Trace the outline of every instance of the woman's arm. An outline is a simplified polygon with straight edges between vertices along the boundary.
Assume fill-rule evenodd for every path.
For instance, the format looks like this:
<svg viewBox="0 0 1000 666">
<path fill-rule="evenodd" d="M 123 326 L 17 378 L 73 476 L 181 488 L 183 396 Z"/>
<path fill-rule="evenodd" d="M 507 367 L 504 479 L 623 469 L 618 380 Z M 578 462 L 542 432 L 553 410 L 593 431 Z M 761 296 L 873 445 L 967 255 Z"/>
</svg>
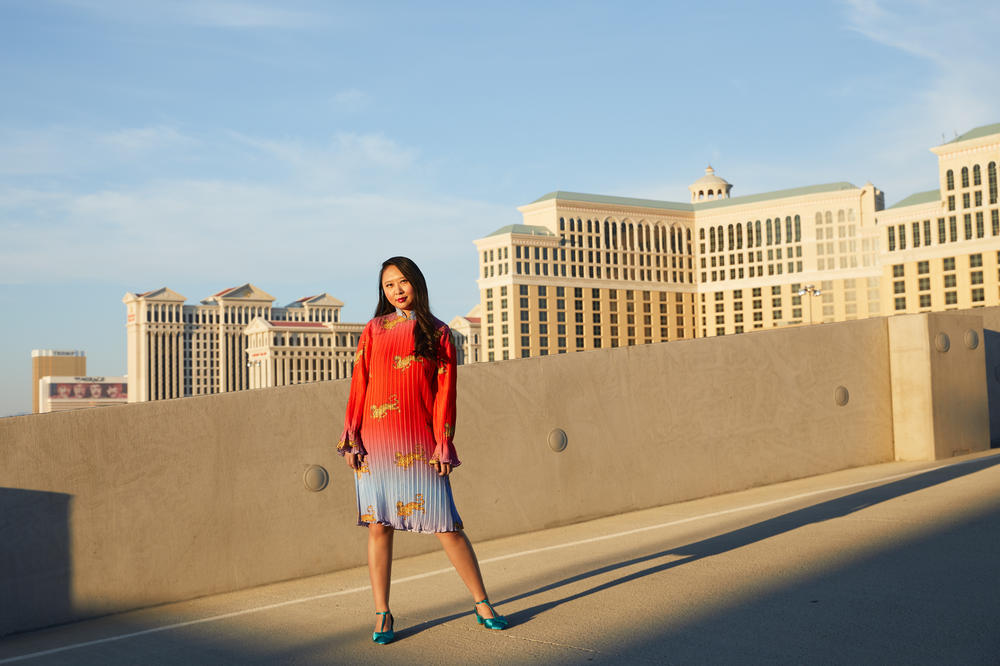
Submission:
<svg viewBox="0 0 1000 666">
<path fill-rule="evenodd" d="M 372 343 L 370 322 L 365 328 L 361 336 L 357 350 L 352 375 L 350 392 L 347 404 L 344 429 L 337 447 L 338 452 L 342 455 L 357 454 L 362 456 L 367 455 L 361 439 L 361 429 L 369 371 L 369 359 Z"/>
<path fill-rule="evenodd" d="M 436 446 L 429 460 L 430 464 L 441 463 L 439 469 L 445 465 L 456 467 L 461 464 L 453 443 L 456 415 L 456 357 L 450 329 L 445 325 L 438 332 L 439 337 L 437 345 L 438 355 L 436 385 L 433 408 L 433 432 Z"/>
</svg>

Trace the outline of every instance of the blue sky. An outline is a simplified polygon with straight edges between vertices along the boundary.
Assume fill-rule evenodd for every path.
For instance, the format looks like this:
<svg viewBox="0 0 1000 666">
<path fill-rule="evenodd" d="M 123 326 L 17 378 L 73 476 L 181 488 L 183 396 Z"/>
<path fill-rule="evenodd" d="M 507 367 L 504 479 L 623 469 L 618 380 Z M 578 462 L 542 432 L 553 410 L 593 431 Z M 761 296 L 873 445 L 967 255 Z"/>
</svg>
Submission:
<svg viewBox="0 0 1000 666">
<path fill-rule="evenodd" d="M 477 302 L 474 239 L 521 219 L 515 208 L 555 189 L 681 201 L 709 162 L 742 194 L 834 181 L 872 182 L 885 191 L 888 204 L 936 185 L 936 161 L 928 148 L 978 125 L 1000 122 L 1000 10 L 996 2 L 712 2 L 489 2 L 361 3 L 229 0 L 0 0 L 0 408 L 0 416 L 30 411 L 30 351 L 34 348 L 85 349 L 90 374 L 115 375 L 125 372 L 124 293 L 169 286 L 195 302 L 225 287 L 251 282 L 275 296 L 279 305 L 325 290 L 346 302 L 345 319 L 363 322 L 374 306 L 375 271 L 384 257 L 405 253 L 427 273 L 435 312 L 447 321 Z"/>
</svg>

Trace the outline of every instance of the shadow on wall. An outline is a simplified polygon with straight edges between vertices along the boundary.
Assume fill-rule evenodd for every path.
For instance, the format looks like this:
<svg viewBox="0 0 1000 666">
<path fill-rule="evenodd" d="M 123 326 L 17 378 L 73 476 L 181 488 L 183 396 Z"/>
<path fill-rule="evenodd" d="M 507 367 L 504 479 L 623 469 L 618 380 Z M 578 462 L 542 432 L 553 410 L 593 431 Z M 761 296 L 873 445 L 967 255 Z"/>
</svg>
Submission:
<svg viewBox="0 0 1000 666">
<path fill-rule="evenodd" d="M 984 329 L 984 346 L 986 369 L 987 390 L 989 417 L 989 425 L 991 448 L 1000 448 L 1000 332 Z"/>
<path fill-rule="evenodd" d="M 70 558 L 69 527 L 68 523 L 72 496 L 67 494 L 0 487 L 0 636 L 29 628 L 73 620 L 70 595 L 72 570 Z"/>
</svg>

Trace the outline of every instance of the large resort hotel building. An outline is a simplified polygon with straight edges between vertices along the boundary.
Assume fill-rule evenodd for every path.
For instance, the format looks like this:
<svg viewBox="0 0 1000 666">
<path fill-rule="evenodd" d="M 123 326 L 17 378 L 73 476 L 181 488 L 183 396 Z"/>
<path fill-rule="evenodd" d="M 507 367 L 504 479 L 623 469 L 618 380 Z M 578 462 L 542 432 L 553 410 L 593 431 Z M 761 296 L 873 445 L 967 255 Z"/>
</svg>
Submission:
<svg viewBox="0 0 1000 666">
<path fill-rule="evenodd" d="M 364 324 L 340 322 L 341 301 L 327 294 L 302 298 L 284 307 L 273 307 L 273 297 L 250 283 L 218 292 L 197 305 L 185 305 L 185 297 L 167 288 L 137 294 L 129 293 L 122 299 L 126 306 L 128 402 L 157 400 L 350 377 L 357 344 Z"/>
<path fill-rule="evenodd" d="M 506 226 L 475 242 L 479 257 L 481 359 L 487 361 L 747 332 L 753 330 L 899 314 L 1000 304 L 1000 222 L 998 218 L 997 165 L 1000 160 L 1000 123 L 975 129 L 933 149 L 939 164 L 939 188 L 908 197 L 886 209 L 882 192 L 869 183 L 859 188 L 845 181 L 733 198 L 730 184 L 708 168 L 705 176 L 690 186 L 690 202 L 682 203 L 557 191 L 519 208 L 524 223 Z"/>
</svg>

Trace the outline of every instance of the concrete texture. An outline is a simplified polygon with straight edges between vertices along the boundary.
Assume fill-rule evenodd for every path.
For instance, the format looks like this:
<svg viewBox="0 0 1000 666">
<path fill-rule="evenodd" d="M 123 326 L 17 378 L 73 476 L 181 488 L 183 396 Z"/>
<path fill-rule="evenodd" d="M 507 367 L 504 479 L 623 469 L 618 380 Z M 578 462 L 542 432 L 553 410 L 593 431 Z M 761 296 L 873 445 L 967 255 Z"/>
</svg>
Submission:
<svg viewBox="0 0 1000 666">
<path fill-rule="evenodd" d="M 625 663 L 690 664 L 822 663 L 995 664 L 1000 651 L 997 559 L 1000 555 L 1000 454 L 989 452 L 943 462 L 879 464 L 476 544 L 492 598 L 513 623 L 507 632 L 489 632 L 474 624 L 469 597 L 440 551 L 396 561 L 392 601 L 400 639 L 386 647 L 369 641 L 373 618 L 366 571 L 360 568 L 122 614 L 0 639 L 0 664 L 39 665 L 349 663 Z"/>
<path fill-rule="evenodd" d="M 0 599 L 16 599 L 17 604 L 0 604 L 0 634 L 358 566 L 364 562 L 364 532 L 353 525 L 357 515 L 352 475 L 335 452 L 348 386 L 341 381 L 0 420 Z M 456 500 L 466 525 L 479 538 L 495 538 L 894 459 L 904 424 L 893 414 L 892 333 L 885 318 L 461 367 L 456 445 L 464 464 L 453 477 Z M 950 390 L 929 392 L 935 427 L 921 450 L 925 459 L 989 447 L 981 419 L 949 417 L 958 406 L 967 414 L 985 414 L 986 392 L 982 358 L 962 353 L 954 341 L 953 350 L 934 359 L 928 379 Z M 924 344 L 944 326 L 964 330 L 972 320 L 935 314 L 923 327 Z M 315 463 L 331 471 L 330 485 L 320 493 L 306 490 L 302 474 Z M 404 534 L 397 541 L 400 556 L 429 551 L 436 544 Z M 568 433 L 568 447 L 559 454 L 546 441 L 554 427 Z M 26 505 L 46 506 L 44 527 L 22 516 Z M 834 399 L 843 388 L 849 398 L 843 406 Z"/>
</svg>

